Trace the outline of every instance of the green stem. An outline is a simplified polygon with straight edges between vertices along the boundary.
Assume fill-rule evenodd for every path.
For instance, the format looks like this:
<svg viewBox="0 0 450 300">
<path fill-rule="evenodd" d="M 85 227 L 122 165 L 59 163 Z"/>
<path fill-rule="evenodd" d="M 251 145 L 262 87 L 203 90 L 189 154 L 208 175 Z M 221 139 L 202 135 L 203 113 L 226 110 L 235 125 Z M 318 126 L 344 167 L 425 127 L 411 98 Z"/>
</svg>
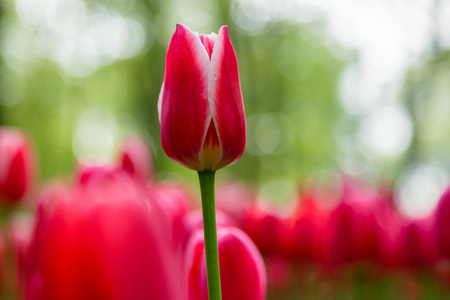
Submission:
<svg viewBox="0 0 450 300">
<path fill-rule="evenodd" d="M 221 288 L 220 281 L 219 262 L 216 225 L 215 204 L 214 184 L 215 172 L 210 170 L 198 171 L 201 192 L 204 233 L 206 260 L 207 274 L 207 280 L 209 300 L 221 300 Z"/>
</svg>

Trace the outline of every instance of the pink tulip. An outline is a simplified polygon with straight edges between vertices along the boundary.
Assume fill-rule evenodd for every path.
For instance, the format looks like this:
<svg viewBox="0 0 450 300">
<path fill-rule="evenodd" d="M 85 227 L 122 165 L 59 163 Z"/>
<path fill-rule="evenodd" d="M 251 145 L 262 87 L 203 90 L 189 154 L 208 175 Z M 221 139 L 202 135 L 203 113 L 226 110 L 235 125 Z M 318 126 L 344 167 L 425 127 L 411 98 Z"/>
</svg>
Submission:
<svg viewBox="0 0 450 300">
<path fill-rule="evenodd" d="M 176 250 L 182 250 L 185 245 L 185 233 L 184 222 L 183 220 L 185 216 L 191 208 L 193 201 L 193 197 L 188 187 L 175 181 L 166 181 L 164 182 L 150 183 L 147 188 L 147 192 L 152 196 L 162 209 L 171 227 L 172 233 L 172 243 Z"/>
<path fill-rule="evenodd" d="M 434 229 L 435 235 L 440 253 L 446 258 L 450 260 L 450 188 L 449 186 L 441 197 L 435 214 Z"/>
<path fill-rule="evenodd" d="M 77 185 L 73 191 L 56 191 L 42 199 L 38 209 L 34 233 L 28 255 L 27 290 L 28 299 L 44 299 L 48 300 L 59 299 L 73 300 L 82 299 L 128 299 L 132 300 L 145 299 L 180 300 L 181 296 L 179 287 L 181 275 L 178 269 L 178 263 L 169 241 L 170 231 L 165 225 L 161 209 L 150 196 L 125 173 L 119 172 L 97 177 L 94 171 L 82 184 Z"/>
<path fill-rule="evenodd" d="M 329 212 L 328 210 L 322 209 L 319 206 L 317 199 L 313 195 L 305 194 L 302 197 L 298 212 L 293 216 L 289 246 L 289 253 L 302 262 L 318 262 L 324 254 L 325 250 L 325 236 L 326 222 Z"/>
<path fill-rule="evenodd" d="M 177 162 L 191 169 L 199 171 L 209 169 L 214 171 L 233 163 L 239 159 L 245 149 L 246 133 L 245 116 L 236 55 L 228 35 L 228 26 L 221 27 L 218 35 L 213 33 L 208 35 L 200 34 L 193 32 L 184 25 L 177 25 L 176 30 L 170 41 L 167 51 L 164 80 L 159 97 L 158 108 L 161 127 L 161 139 L 164 150 L 168 156 Z"/>
<path fill-rule="evenodd" d="M 126 172 L 125 170 L 119 169 L 113 166 L 105 165 L 79 165 L 76 174 L 76 184 L 80 187 L 82 187 L 89 184 L 90 182 L 98 180 L 103 178 L 104 179 L 110 178 L 111 179 L 115 177 L 118 172 Z"/>
<path fill-rule="evenodd" d="M 374 214 L 376 204 L 374 194 L 367 190 L 362 186 L 352 183 L 344 182 L 342 198 L 338 204 L 332 211 L 329 216 L 328 225 L 329 246 L 327 247 L 330 253 L 326 256 L 330 265 L 335 266 L 344 263 L 349 263 L 364 260 L 375 260 L 379 258 L 380 254 L 380 247 L 379 243 L 382 228 Z"/>
<path fill-rule="evenodd" d="M 218 244 L 220 267 L 220 272 L 222 295 L 222 300 L 260 300 L 265 299 L 267 281 L 265 267 L 261 255 L 249 237 L 239 229 L 232 227 L 222 227 L 218 229 Z M 192 237 L 188 245 L 186 258 L 187 270 L 188 300 L 208 300 L 205 252 L 204 248 L 203 231 L 197 231 Z"/>
<path fill-rule="evenodd" d="M 0 204 L 12 204 L 22 199 L 30 187 L 33 171 L 33 159 L 29 143 L 26 137 L 18 130 L 11 128 L 4 127 L 0 129 Z"/>
<path fill-rule="evenodd" d="M 286 223 L 279 215 L 263 207 L 259 204 L 254 204 L 251 209 L 248 210 L 245 216 L 242 226 L 243 231 L 250 236 L 250 238 L 254 241 L 258 248 L 264 255 L 275 254 L 279 254 L 285 251 L 290 237 L 290 232 Z"/>
<path fill-rule="evenodd" d="M 400 265 L 406 267 L 421 267 L 428 264 L 430 266 L 436 262 L 438 258 L 438 252 L 435 238 L 432 231 L 431 218 L 427 217 L 419 220 L 406 220 L 402 227 L 398 237 L 397 245 L 398 257 Z"/>
<path fill-rule="evenodd" d="M 145 182 L 154 174 L 154 167 L 151 153 L 148 147 L 140 137 L 136 136 L 130 136 L 125 142 L 120 152 L 120 162 L 121 167 L 137 180 Z"/>
</svg>

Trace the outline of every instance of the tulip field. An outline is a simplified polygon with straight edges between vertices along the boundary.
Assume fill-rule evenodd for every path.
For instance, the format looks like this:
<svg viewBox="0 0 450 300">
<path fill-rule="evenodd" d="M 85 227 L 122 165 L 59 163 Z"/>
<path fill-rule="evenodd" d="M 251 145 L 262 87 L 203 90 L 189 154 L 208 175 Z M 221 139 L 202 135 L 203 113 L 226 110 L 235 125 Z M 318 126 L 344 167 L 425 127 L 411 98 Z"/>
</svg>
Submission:
<svg viewBox="0 0 450 300">
<path fill-rule="evenodd" d="M 207 295 L 202 215 L 195 187 L 178 180 L 155 180 L 151 153 L 142 140 L 135 136 L 125 141 L 119 156 L 113 164 L 100 166 L 79 166 L 67 180 L 50 181 L 37 186 L 35 153 L 27 136 L 13 128 L 3 127 L 0 131 L 0 152 L 5 160 L 0 192 L 4 217 L 1 240 L 2 299 L 176 299 L 206 299 Z M 397 299 L 404 296 L 410 299 L 448 299 L 450 276 L 449 254 L 450 188 L 443 194 L 434 213 L 426 218 L 412 219 L 401 215 L 392 204 L 392 192 L 385 187 L 371 187 L 353 178 L 342 176 L 321 189 L 306 187 L 294 198 L 295 208 L 287 210 L 270 210 L 265 199 L 260 199 L 251 185 L 232 179 L 219 181 L 216 194 L 217 204 L 216 213 L 221 282 L 223 299 Z"/>
<path fill-rule="evenodd" d="M 450 2 L 435 0 L 401 1 L 337 0 L 333 1 L 183 0 L 4 0 L 0 5 L 0 300 L 267 300 L 450 299 L 450 50 Z"/>
</svg>

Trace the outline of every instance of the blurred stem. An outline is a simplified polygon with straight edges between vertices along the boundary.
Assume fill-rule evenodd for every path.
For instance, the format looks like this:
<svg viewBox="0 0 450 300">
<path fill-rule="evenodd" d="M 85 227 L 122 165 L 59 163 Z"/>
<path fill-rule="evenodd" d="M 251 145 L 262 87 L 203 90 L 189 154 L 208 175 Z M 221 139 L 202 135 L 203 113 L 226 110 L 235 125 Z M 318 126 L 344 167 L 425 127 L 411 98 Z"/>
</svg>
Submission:
<svg viewBox="0 0 450 300">
<path fill-rule="evenodd" d="M 219 260 L 218 254 L 217 231 L 216 226 L 215 203 L 214 183 L 215 175 L 215 171 L 208 170 L 198 171 L 202 201 L 202 207 L 204 231 L 205 251 L 206 256 L 207 280 L 209 300 L 221 300 L 221 287 L 220 283 Z"/>
</svg>

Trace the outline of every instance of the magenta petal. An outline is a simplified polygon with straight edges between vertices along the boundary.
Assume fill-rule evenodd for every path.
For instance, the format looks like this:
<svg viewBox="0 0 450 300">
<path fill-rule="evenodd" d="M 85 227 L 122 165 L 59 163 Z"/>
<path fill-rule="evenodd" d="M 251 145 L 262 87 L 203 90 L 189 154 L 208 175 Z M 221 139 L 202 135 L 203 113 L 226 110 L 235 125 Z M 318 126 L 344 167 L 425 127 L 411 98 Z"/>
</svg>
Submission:
<svg viewBox="0 0 450 300">
<path fill-rule="evenodd" d="M 265 266 L 261 255 L 252 240 L 243 232 L 239 229 L 234 227 L 219 227 L 217 231 L 222 297 L 223 300 L 260 300 L 265 299 L 266 294 L 267 280 Z M 207 287 L 207 277 L 203 233 L 201 229 L 192 235 L 187 248 L 185 264 L 186 264 L 187 286 L 188 300 L 208 300 Z"/>
<path fill-rule="evenodd" d="M 212 112 L 222 149 L 222 157 L 215 170 L 234 162 L 239 159 L 245 149 L 246 133 L 245 114 L 239 76 L 237 57 L 228 35 L 228 29 L 224 25 L 220 30 L 217 40 L 214 46 L 208 78 L 208 93 Z"/>
<path fill-rule="evenodd" d="M 196 34 L 183 25 L 177 25 L 177 28 L 169 44 L 166 57 L 165 77 L 161 93 L 160 109 L 161 137 L 163 147 L 167 155 L 174 160 L 191 169 L 198 169 L 199 155 L 210 119 L 210 110 L 208 100 L 208 73 L 210 61 L 207 51 Z"/>
</svg>

